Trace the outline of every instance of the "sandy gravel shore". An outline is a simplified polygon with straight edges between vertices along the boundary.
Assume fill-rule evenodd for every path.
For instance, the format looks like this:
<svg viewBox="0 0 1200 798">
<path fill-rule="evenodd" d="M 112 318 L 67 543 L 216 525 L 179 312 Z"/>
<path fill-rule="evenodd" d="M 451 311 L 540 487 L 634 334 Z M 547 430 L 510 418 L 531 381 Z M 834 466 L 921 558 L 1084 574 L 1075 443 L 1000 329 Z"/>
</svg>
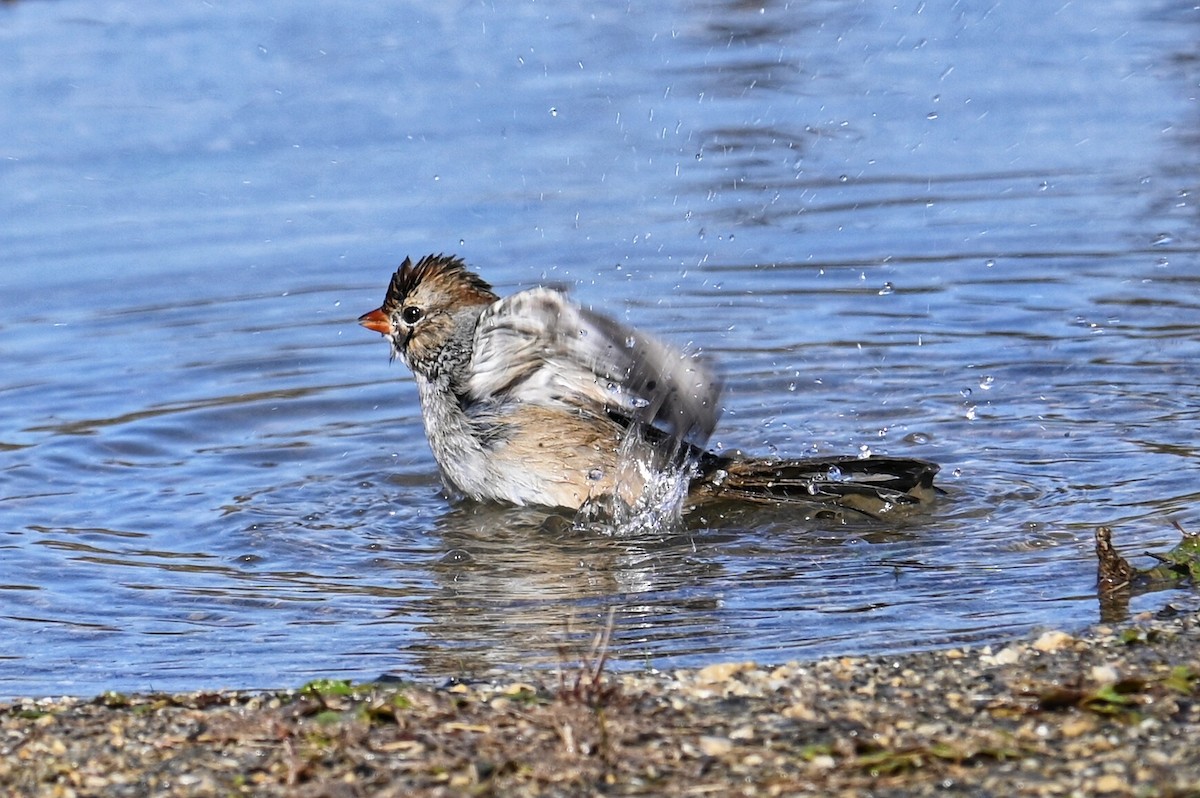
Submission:
<svg viewBox="0 0 1200 798">
<path fill-rule="evenodd" d="M 1093 629 L 1079 637 L 1056 631 L 1000 645 L 877 658 L 841 658 L 773 666 L 733 663 L 668 673 L 609 674 L 582 666 L 557 677 L 515 677 L 508 683 L 458 683 L 437 687 L 403 684 L 351 686 L 331 681 L 288 692 L 124 696 L 109 694 L 90 700 L 32 699 L 0 703 L 0 793 L 16 796 L 346 796 L 805 795 L 1200 796 L 1200 623 L 1190 615 Z"/>
</svg>

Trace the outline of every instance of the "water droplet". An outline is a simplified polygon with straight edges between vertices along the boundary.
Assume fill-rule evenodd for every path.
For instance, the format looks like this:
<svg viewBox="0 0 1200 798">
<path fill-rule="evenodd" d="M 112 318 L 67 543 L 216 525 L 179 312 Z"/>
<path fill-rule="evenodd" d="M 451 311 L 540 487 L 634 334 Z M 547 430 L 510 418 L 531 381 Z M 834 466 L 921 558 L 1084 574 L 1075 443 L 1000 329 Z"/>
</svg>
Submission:
<svg viewBox="0 0 1200 798">
<path fill-rule="evenodd" d="M 843 174 L 838 177 L 839 182 L 844 183 L 848 183 L 849 179 L 848 175 Z"/>
<path fill-rule="evenodd" d="M 937 112 L 929 112 L 926 117 L 928 121 L 937 120 L 938 116 Z"/>
<path fill-rule="evenodd" d="M 987 259 L 985 262 L 985 268 L 992 268 L 995 266 L 996 262 L 994 259 Z"/>
<path fill-rule="evenodd" d="M 970 397 L 973 392 L 971 388 L 965 387 L 960 390 L 960 395 L 965 398 Z"/>
<path fill-rule="evenodd" d="M 926 444 L 931 440 L 930 436 L 926 433 L 920 432 L 914 432 L 907 435 L 902 439 L 904 443 L 919 445 Z"/>
<path fill-rule="evenodd" d="M 995 381 L 993 377 L 989 375 L 984 377 L 979 384 L 980 389 L 985 390 L 990 390 L 993 386 Z"/>
<path fill-rule="evenodd" d="M 966 410 L 965 418 L 972 421 L 976 419 L 977 415 L 976 410 L 976 406 L 972 405 Z"/>
<path fill-rule="evenodd" d="M 626 337 L 625 342 L 625 346 L 630 349 L 634 348 L 637 344 L 637 339 L 631 335 Z"/>
<path fill-rule="evenodd" d="M 894 285 L 890 282 L 885 282 L 882 288 L 878 291 L 878 295 L 883 296 L 890 295 L 895 292 Z"/>
<path fill-rule="evenodd" d="M 460 239 L 458 243 L 460 247 L 466 246 L 465 245 L 465 239 Z"/>
<path fill-rule="evenodd" d="M 795 382 L 793 381 L 794 382 L 789 382 L 788 387 L 788 391 L 793 392 L 797 391 L 797 386 Z"/>
<path fill-rule="evenodd" d="M 840 467 L 834 465 L 829 467 L 826 476 L 827 481 L 837 482 L 843 480 L 843 475 Z"/>
<path fill-rule="evenodd" d="M 1168 233 L 1163 232 L 1156 235 L 1152 242 L 1151 246 L 1166 246 L 1172 244 L 1174 241 L 1174 237 Z"/>
<path fill-rule="evenodd" d="M 957 478 L 962 476 L 962 469 L 960 468 L 955 468 L 952 473 L 953 476 Z"/>
<path fill-rule="evenodd" d="M 604 471 L 600 468 L 593 468 L 588 471 L 587 476 L 588 480 L 595 482 L 604 479 Z"/>
<path fill-rule="evenodd" d="M 555 107 L 551 107 L 549 110 L 550 115 L 553 117 L 557 117 L 558 113 L 558 109 Z"/>
<path fill-rule="evenodd" d="M 721 486 L 728 477 L 728 472 L 719 468 L 718 470 L 713 473 L 711 482 L 715 486 Z"/>
</svg>

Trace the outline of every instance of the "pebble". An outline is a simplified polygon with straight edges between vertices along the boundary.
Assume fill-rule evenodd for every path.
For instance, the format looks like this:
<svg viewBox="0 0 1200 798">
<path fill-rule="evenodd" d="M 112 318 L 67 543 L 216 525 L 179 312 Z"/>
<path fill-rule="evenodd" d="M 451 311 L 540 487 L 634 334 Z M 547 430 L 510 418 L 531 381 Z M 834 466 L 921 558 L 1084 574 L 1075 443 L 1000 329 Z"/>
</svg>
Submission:
<svg viewBox="0 0 1200 798">
<path fill-rule="evenodd" d="M 744 725 L 732 731 L 729 736 L 730 740 L 743 741 L 753 740 L 755 737 L 755 730 L 753 726 L 748 725 Z"/>
<path fill-rule="evenodd" d="M 812 758 L 809 765 L 814 769 L 822 771 L 827 771 L 832 770 L 837 767 L 837 762 L 832 755 L 825 754 L 820 754 Z"/>
<path fill-rule="evenodd" d="M 1007 646 L 989 658 L 991 662 L 998 665 L 1013 665 L 1020 661 L 1021 655 L 1020 649 L 1015 646 Z"/>
<path fill-rule="evenodd" d="M 725 683 L 738 674 L 753 670 L 757 667 L 751 662 L 740 662 L 736 663 L 720 663 L 707 666 L 696 672 L 695 679 L 698 683 L 710 685 Z"/>
<path fill-rule="evenodd" d="M 1070 738 L 1074 738 L 1090 732 L 1094 730 L 1096 725 L 1094 720 L 1088 716 L 1083 716 L 1065 722 L 1060 729 L 1060 733 L 1065 737 Z"/>
<path fill-rule="evenodd" d="M 1061 631 L 1047 631 L 1040 636 L 1032 645 L 1034 649 L 1044 652 L 1057 652 L 1074 643 L 1075 639 L 1068 633 Z"/>
<path fill-rule="evenodd" d="M 733 742 L 728 738 L 712 736 L 701 736 L 698 742 L 698 748 L 704 755 L 712 757 L 719 757 L 728 754 L 733 748 Z"/>
<path fill-rule="evenodd" d="M 1113 774 L 1106 774 L 1096 779 L 1094 783 L 1094 788 L 1097 793 L 1123 793 L 1128 792 L 1130 786 L 1124 777 Z"/>
</svg>

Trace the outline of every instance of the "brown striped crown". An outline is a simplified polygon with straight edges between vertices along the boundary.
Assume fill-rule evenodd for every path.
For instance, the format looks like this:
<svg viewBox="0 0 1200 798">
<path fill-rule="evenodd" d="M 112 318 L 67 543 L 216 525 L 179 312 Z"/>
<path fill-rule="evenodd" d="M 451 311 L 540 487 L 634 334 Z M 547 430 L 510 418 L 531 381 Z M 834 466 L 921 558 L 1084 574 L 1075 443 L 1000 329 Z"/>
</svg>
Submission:
<svg viewBox="0 0 1200 798">
<path fill-rule="evenodd" d="M 466 304 L 488 304 L 498 299 L 491 286 L 476 274 L 468 270 L 463 260 L 456 256 L 438 253 L 424 256 L 414 265 L 410 258 L 406 258 L 393 276 L 386 295 L 385 308 L 398 308 L 418 286 L 423 286 L 427 291 L 440 289 Z"/>
</svg>

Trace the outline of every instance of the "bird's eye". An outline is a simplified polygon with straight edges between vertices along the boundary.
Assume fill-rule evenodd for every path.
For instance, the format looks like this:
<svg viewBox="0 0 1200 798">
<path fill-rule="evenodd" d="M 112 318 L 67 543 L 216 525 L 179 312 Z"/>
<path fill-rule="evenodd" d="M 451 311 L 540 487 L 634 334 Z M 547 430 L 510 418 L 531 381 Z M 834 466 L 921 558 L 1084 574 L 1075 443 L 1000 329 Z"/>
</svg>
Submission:
<svg viewBox="0 0 1200 798">
<path fill-rule="evenodd" d="M 413 325 L 420 321 L 424 316 L 424 312 L 421 308 L 414 306 L 407 306 L 402 309 L 401 314 L 401 318 L 404 323 L 408 325 Z"/>
</svg>

